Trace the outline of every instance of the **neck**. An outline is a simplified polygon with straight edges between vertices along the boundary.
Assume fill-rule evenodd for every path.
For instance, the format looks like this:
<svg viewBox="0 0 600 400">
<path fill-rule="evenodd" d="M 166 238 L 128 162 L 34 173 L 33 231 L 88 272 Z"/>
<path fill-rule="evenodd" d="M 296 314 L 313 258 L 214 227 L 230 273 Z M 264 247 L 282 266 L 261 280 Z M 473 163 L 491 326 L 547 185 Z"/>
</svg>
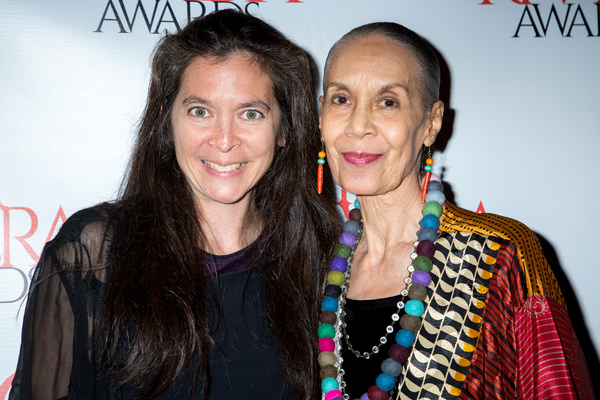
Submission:
<svg viewBox="0 0 600 400">
<path fill-rule="evenodd" d="M 410 184 L 406 183 L 402 189 L 384 195 L 372 196 L 360 196 L 359 201 L 363 224 L 363 235 L 356 250 L 352 270 L 352 277 L 349 284 L 348 297 L 360 300 L 388 297 L 399 294 L 405 279 L 409 273 L 406 267 L 410 262 L 410 254 L 414 251 L 413 243 L 416 241 L 422 215 L 422 205 L 420 199 L 420 187 L 416 181 Z"/>
<path fill-rule="evenodd" d="M 233 253 L 244 248 L 254 241 L 258 236 L 262 228 L 262 223 L 255 221 L 250 221 L 251 225 L 249 229 L 245 226 L 247 214 L 252 211 L 254 206 L 244 199 L 239 202 L 231 204 L 226 204 L 211 202 L 207 204 L 203 202 L 199 204 L 202 228 L 206 241 L 204 250 L 212 254 L 219 255 L 225 255 Z"/>
<path fill-rule="evenodd" d="M 394 248 L 403 243 L 413 243 L 416 239 L 416 234 L 419 229 L 419 222 L 422 217 L 422 205 L 420 199 L 420 186 L 416 178 L 404 184 L 394 191 L 383 195 L 373 196 L 362 196 L 358 198 L 362 215 L 364 232 L 361 244 L 366 244 L 369 252 L 384 253 L 389 248 Z"/>
</svg>

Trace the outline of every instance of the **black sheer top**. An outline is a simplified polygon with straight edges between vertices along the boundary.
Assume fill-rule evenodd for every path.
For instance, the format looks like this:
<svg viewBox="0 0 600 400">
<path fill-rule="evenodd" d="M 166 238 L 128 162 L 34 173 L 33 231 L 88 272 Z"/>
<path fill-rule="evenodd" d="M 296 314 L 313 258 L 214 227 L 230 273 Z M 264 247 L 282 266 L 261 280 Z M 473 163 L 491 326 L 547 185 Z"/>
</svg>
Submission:
<svg viewBox="0 0 600 400">
<path fill-rule="evenodd" d="M 102 333 L 99 328 L 103 312 L 103 306 L 113 266 L 97 268 L 116 254 L 121 223 L 118 214 L 112 222 L 104 246 L 102 244 L 107 222 L 114 213 L 114 206 L 102 205 L 76 213 L 67 220 L 56 237 L 46 245 L 36 269 L 24 318 L 20 356 L 9 399 L 55 400 L 60 399 L 97 399 L 124 400 L 137 398 L 134 388 L 115 387 L 102 360 Z M 218 286 L 221 302 L 224 322 L 215 333 L 218 347 L 209 358 L 212 376 L 210 400 L 238 398 L 259 399 L 287 399 L 292 397 L 285 380 L 281 356 L 263 310 L 263 284 L 260 261 L 255 268 L 258 252 L 258 240 L 246 248 L 228 256 L 212 256 L 211 272 L 215 272 L 214 284 Z M 201 399 L 204 385 L 198 381 L 192 390 L 192 378 L 196 365 L 192 365 L 189 370 L 179 375 L 157 399 Z"/>
</svg>

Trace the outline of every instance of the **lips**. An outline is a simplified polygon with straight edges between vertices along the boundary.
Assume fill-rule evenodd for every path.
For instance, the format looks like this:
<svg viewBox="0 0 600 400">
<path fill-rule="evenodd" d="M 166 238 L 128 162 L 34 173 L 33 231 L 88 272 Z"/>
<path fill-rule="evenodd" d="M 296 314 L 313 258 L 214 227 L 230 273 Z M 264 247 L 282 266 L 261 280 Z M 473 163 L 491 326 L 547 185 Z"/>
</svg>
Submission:
<svg viewBox="0 0 600 400">
<path fill-rule="evenodd" d="M 366 165 L 371 163 L 377 160 L 383 155 L 380 154 L 364 153 L 350 152 L 341 153 L 346 161 L 354 165 Z"/>
<path fill-rule="evenodd" d="M 221 165 L 208 161 L 203 161 L 204 165 L 206 165 L 208 168 L 217 172 L 232 172 L 240 169 L 247 164 L 247 162 L 225 165 Z"/>
</svg>

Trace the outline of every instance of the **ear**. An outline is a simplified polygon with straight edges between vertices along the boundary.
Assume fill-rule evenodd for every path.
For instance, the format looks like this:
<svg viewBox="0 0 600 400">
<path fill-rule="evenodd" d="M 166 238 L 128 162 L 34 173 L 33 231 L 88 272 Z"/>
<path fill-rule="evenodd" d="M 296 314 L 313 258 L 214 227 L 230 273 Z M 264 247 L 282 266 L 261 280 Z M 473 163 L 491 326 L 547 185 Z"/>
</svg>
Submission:
<svg viewBox="0 0 600 400">
<path fill-rule="evenodd" d="M 424 141 L 424 145 L 428 147 L 432 145 L 435 141 L 438 134 L 441 129 L 444 111 L 444 105 L 442 101 L 438 101 L 433 104 L 432 108 L 428 114 L 428 129 L 425 135 Z"/>
<path fill-rule="evenodd" d="M 286 143 L 286 135 L 282 133 L 284 132 L 278 131 L 280 132 L 277 132 L 276 142 L 276 146 L 281 147 L 285 147 Z"/>
<path fill-rule="evenodd" d="M 319 129 L 322 129 L 322 115 L 323 101 L 323 97 L 322 94 L 319 98 L 319 126 L 318 124 Z"/>
</svg>

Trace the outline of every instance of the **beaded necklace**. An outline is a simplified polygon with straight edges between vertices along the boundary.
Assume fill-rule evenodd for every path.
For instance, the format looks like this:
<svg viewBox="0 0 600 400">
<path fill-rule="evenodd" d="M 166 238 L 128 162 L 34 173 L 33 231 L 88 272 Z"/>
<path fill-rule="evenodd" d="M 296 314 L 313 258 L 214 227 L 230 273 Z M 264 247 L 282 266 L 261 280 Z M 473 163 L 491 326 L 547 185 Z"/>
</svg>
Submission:
<svg viewBox="0 0 600 400">
<path fill-rule="evenodd" d="M 368 359 L 373 353 L 378 353 L 381 345 L 387 342 L 388 335 L 393 334 L 395 322 L 400 321 L 400 329 L 395 336 L 395 342 L 388 352 L 389 357 L 382 362 L 381 371 L 374 383 L 359 400 L 389 400 L 391 392 L 396 385 L 396 380 L 402 373 L 403 365 L 408 359 L 418 331 L 421 325 L 421 317 L 424 313 L 427 294 L 427 287 L 431 281 L 432 259 L 435 253 L 435 243 L 445 197 L 440 178 L 430 173 L 432 160 L 428 158 L 423 183 L 423 217 L 420 223 L 421 227 L 417 234 L 417 240 L 414 244 L 415 249 L 411 254 L 411 263 L 408 269 L 409 276 L 404 280 L 405 286 L 401 292 L 402 298 L 397 304 L 398 311 L 391 316 L 392 322 L 386 328 L 384 336 L 369 351 L 363 352 L 353 348 L 345 331 L 344 310 L 354 255 L 363 233 L 362 221 L 358 201 L 355 201 L 355 208 L 351 211 L 335 250 L 335 256 L 331 262 L 331 270 L 327 275 L 327 284 L 325 288 L 325 296 L 321 304 L 322 311 L 318 331 L 320 352 L 318 359 L 321 369 L 321 387 L 325 400 L 348 400 L 349 396 L 345 391 L 344 371 L 342 367 L 343 360 L 340 356 L 340 339 L 345 338 L 349 349 L 355 356 Z M 403 308 L 406 315 L 398 317 Z M 410 300 L 405 302 L 407 296 Z"/>
</svg>

